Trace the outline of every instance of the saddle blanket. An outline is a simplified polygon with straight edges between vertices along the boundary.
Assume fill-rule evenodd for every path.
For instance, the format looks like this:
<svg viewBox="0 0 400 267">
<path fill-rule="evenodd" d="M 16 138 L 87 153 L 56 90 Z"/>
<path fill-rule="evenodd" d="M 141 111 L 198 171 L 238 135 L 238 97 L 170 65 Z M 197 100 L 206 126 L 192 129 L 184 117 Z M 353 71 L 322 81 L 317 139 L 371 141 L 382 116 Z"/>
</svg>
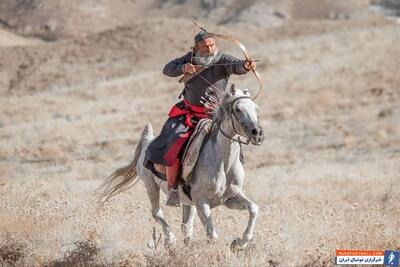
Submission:
<svg viewBox="0 0 400 267">
<path fill-rule="evenodd" d="M 212 119 L 204 118 L 199 121 L 193 133 L 190 137 L 185 149 L 183 156 L 182 165 L 182 174 L 181 178 L 187 183 L 189 182 L 189 179 L 196 164 L 199 155 L 203 147 L 203 143 L 210 132 L 212 123 Z"/>
</svg>

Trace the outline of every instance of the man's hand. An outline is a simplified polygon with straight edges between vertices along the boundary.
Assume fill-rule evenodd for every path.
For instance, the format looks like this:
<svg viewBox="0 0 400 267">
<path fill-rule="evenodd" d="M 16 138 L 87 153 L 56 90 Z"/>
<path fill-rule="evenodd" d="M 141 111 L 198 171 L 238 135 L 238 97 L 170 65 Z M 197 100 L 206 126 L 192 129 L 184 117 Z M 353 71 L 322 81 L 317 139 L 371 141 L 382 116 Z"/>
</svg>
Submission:
<svg viewBox="0 0 400 267">
<path fill-rule="evenodd" d="M 254 61 L 250 61 L 246 60 L 244 63 L 244 67 L 247 71 L 251 70 L 255 70 L 256 68 L 256 63 Z"/>
<path fill-rule="evenodd" d="M 196 68 L 193 64 L 189 63 L 187 63 L 183 65 L 182 69 L 183 73 L 189 73 L 191 74 L 196 72 Z"/>
</svg>

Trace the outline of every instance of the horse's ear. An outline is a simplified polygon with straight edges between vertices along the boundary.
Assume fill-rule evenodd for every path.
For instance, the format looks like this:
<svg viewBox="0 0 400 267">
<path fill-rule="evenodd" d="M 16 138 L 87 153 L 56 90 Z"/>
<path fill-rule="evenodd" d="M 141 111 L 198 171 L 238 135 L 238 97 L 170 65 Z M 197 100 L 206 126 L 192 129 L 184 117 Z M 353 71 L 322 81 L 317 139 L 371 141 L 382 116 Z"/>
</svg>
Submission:
<svg viewBox="0 0 400 267">
<path fill-rule="evenodd" d="M 236 94 L 236 90 L 234 82 L 230 87 L 230 93 L 231 95 L 235 95 Z"/>
</svg>

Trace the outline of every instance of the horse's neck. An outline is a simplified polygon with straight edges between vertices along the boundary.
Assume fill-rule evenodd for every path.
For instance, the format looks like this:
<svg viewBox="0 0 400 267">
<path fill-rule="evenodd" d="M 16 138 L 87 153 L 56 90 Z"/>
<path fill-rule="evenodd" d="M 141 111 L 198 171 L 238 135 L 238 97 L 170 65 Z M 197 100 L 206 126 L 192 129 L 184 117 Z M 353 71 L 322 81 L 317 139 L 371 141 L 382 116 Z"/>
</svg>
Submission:
<svg viewBox="0 0 400 267">
<path fill-rule="evenodd" d="M 232 164 L 235 159 L 239 156 L 240 148 L 239 144 L 236 142 L 223 135 L 221 131 L 218 131 L 216 141 L 216 151 L 221 154 L 222 158 L 227 165 L 226 166 Z M 230 120 L 225 120 L 221 123 L 220 127 L 222 131 L 226 134 L 231 137 L 236 137 L 236 134 L 233 128 L 232 123 Z"/>
</svg>

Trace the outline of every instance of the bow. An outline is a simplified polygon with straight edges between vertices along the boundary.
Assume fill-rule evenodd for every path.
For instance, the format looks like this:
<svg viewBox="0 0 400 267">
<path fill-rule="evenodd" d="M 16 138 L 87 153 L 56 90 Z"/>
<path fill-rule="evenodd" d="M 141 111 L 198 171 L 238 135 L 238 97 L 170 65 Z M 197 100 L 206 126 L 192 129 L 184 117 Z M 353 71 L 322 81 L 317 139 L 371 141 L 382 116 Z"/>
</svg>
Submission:
<svg viewBox="0 0 400 267">
<path fill-rule="evenodd" d="M 224 39 L 231 42 L 237 46 L 241 49 L 247 61 L 252 62 L 250 61 L 254 61 L 250 56 L 250 55 L 246 47 L 239 41 L 233 38 L 232 36 L 226 35 L 210 32 L 205 29 L 199 25 L 199 23 L 194 20 L 193 21 L 194 25 L 195 25 L 201 30 L 212 36 L 213 36 Z M 260 87 L 258 92 L 254 98 L 252 99 L 254 100 L 257 98 L 263 89 L 263 83 L 260 75 L 255 69 L 251 69 L 257 79 L 259 83 Z"/>
</svg>

